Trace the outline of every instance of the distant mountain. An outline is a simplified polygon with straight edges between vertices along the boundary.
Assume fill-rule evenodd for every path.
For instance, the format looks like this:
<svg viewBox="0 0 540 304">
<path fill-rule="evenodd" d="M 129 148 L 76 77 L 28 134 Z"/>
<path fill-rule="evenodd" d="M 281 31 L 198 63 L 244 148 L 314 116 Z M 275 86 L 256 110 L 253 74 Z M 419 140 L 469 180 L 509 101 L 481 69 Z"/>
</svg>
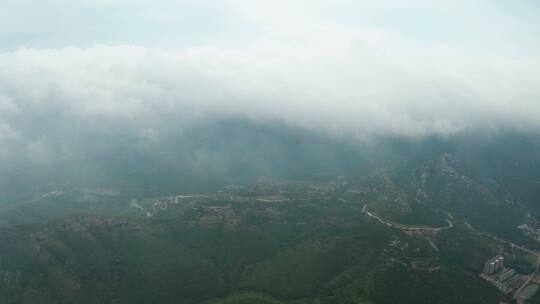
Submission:
<svg viewBox="0 0 540 304">
<path fill-rule="evenodd" d="M 363 199 L 367 203 L 369 208 L 391 220 L 407 224 L 411 223 L 443 226 L 448 213 L 481 229 L 506 236 L 517 237 L 521 235 L 517 227 L 521 223 L 529 221 L 526 215 L 529 209 L 526 205 L 519 202 L 512 194 L 491 179 L 468 175 L 468 172 L 473 172 L 468 165 L 453 155 L 446 153 L 435 159 L 424 161 L 410 161 L 397 168 L 379 170 L 359 182 L 363 184 L 369 184 L 371 188 Z"/>
<path fill-rule="evenodd" d="M 350 134 L 323 134 L 292 127 L 273 121 L 256 121 L 238 118 L 192 124 L 188 127 L 170 130 L 170 121 L 175 117 L 168 117 L 149 134 L 134 134 L 132 129 L 121 128 L 112 122 L 99 127 L 83 127 L 75 129 L 63 125 L 53 128 L 59 132 L 48 135 L 47 140 L 51 145 L 47 160 L 39 162 L 23 151 L 5 160 L 0 171 L 0 203 L 17 201 L 59 189 L 100 189 L 129 195 L 154 196 L 167 194 L 217 191 L 230 184 L 248 184 L 260 178 L 296 180 L 327 180 L 339 175 L 364 176 L 368 170 L 384 166 L 395 167 L 406 161 L 433 159 L 445 153 L 450 153 L 466 164 L 466 175 L 498 183 L 501 190 L 511 192 L 514 197 L 533 208 L 539 194 L 540 148 L 540 136 L 520 133 L 478 134 L 460 134 L 447 137 L 405 138 L 385 136 L 373 138 L 356 138 Z"/>
</svg>

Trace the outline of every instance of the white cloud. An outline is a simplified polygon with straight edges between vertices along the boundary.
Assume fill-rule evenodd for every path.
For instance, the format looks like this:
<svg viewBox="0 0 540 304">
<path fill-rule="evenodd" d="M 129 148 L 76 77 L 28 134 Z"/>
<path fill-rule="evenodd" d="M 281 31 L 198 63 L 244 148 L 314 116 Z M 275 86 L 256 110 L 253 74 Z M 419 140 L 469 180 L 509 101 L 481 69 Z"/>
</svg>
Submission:
<svg viewBox="0 0 540 304">
<path fill-rule="evenodd" d="M 324 133 L 362 137 L 385 135 L 418 136 L 447 134 L 469 130 L 492 130 L 500 128 L 539 129 L 540 59 L 533 38 L 538 18 L 531 18 L 528 7 L 496 1 L 461 1 L 413 0 L 404 2 L 395 0 L 333 1 L 314 0 L 262 1 L 258 0 L 192 1 L 161 0 L 152 6 L 143 1 L 86 0 L 82 1 L 50 0 L 37 3 L 26 1 L 8 4 L 0 14 L 5 24 L 0 31 L 0 37 L 16 37 L 10 44 L 49 45 L 53 48 L 26 48 L 0 53 L 0 121 L 4 121 L 3 134 L 33 133 L 22 122 L 40 113 L 57 119 L 114 120 L 120 123 L 138 122 L 140 135 L 153 128 L 147 123 L 166 114 L 180 117 L 180 124 L 226 116 L 246 116 L 254 120 L 269 119 Z M 172 40 L 171 45 L 190 45 L 190 47 L 168 48 L 148 43 L 148 37 L 156 37 L 154 41 Z M 39 42 L 27 38 L 29 32 L 39 32 Z M 138 47 L 124 46 L 126 42 L 142 41 Z M 98 46 L 58 48 L 70 44 Z M 189 39 L 200 36 L 206 38 L 196 43 Z M 98 43 L 116 41 L 108 47 Z M 28 14 L 36 18 L 21 18 Z"/>
<path fill-rule="evenodd" d="M 184 118 L 197 114 L 201 120 L 224 116 L 246 116 L 254 120 L 265 119 L 279 120 L 291 125 L 331 134 L 347 134 L 359 137 L 383 135 L 419 136 L 504 127 L 536 129 L 540 127 L 538 98 L 540 94 L 538 73 L 540 62 L 537 57 L 515 57 L 460 51 L 445 47 L 427 47 L 402 44 L 383 35 L 376 41 L 362 30 L 333 28 L 317 37 L 306 37 L 301 44 L 289 44 L 280 41 L 260 40 L 245 48 L 193 48 L 182 51 L 168 51 L 138 47 L 118 46 L 99 46 L 85 49 L 71 48 L 56 50 L 21 49 L 15 52 L 0 54 L 0 72 L 1 96 L 10 103 L 1 103 L 19 111 L 0 113 L 6 121 L 36 110 L 45 111 L 51 106 L 63 115 L 91 119 L 114 119 L 119 121 L 155 118 L 164 113 L 177 113 Z"/>
<path fill-rule="evenodd" d="M 414 0 L 271 0 L 159 0 L 155 1 L 101 0 L 6 0 L 0 11 L 0 169 L 0 180 L 10 180 L 10 172 L 18 172 L 25 168 L 33 176 L 38 167 L 48 174 L 73 164 L 87 165 L 95 173 L 112 162 L 134 163 L 140 159 L 179 158 L 181 164 L 211 175 L 228 161 L 220 152 L 205 150 L 205 139 L 192 139 L 189 127 L 233 117 L 275 121 L 321 134 L 359 140 L 383 136 L 403 136 L 411 138 L 467 132 L 494 132 L 505 128 L 540 133 L 540 54 L 538 9 L 527 4 L 495 0 L 464 1 Z"/>
<path fill-rule="evenodd" d="M 5 121 L 0 120 L 0 143 L 4 145 L 9 145 L 11 140 L 12 141 L 18 139 L 19 135 L 16 131 L 11 128 Z"/>
</svg>

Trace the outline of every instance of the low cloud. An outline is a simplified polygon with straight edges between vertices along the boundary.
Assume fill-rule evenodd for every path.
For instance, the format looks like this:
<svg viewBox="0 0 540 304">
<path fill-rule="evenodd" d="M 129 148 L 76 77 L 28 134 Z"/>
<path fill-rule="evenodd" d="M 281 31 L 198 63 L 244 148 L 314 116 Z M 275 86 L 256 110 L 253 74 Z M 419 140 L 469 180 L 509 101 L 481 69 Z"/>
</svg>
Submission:
<svg viewBox="0 0 540 304">
<path fill-rule="evenodd" d="M 47 135 L 47 125 L 39 125 L 38 117 L 57 120 L 115 121 L 146 130 L 162 117 L 176 115 L 175 126 L 219 118 L 243 117 L 255 120 L 271 120 L 325 134 L 363 138 L 385 135 L 415 137 L 430 135 L 445 135 L 465 131 L 495 130 L 501 128 L 536 130 L 540 127 L 539 78 L 539 58 L 502 56 L 471 52 L 466 53 L 443 47 L 404 47 L 382 35 L 378 36 L 371 32 L 350 30 L 345 32 L 330 32 L 308 39 L 299 46 L 271 40 L 258 41 L 245 48 L 193 48 L 182 51 L 174 51 L 128 46 L 100 46 L 84 49 L 75 48 L 55 49 L 20 49 L 14 52 L 0 54 L 0 119 L 2 125 L 0 138 L 15 138 L 15 134 L 37 133 L 29 127 L 38 129 L 41 136 Z"/>
<path fill-rule="evenodd" d="M 278 1 L 269 8 L 261 2 L 238 1 L 230 16 L 221 16 L 225 20 L 234 20 L 234 26 L 247 30 L 220 33 L 228 44 L 213 36 L 197 46 L 163 47 L 116 45 L 97 45 L 93 47 L 25 48 L 0 53 L 0 171 L 0 192 L 13 189 L 14 180 L 23 185 L 32 178 L 37 186 L 45 181 L 78 179 L 78 183 L 136 180 L 138 184 L 162 183 L 163 179 L 193 181 L 193 175 L 201 178 L 196 183 L 204 184 L 211 175 L 227 180 L 232 175 L 245 172 L 248 178 L 280 169 L 291 176 L 301 171 L 348 167 L 345 158 L 356 159 L 355 144 L 379 138 L 421 139 L 434 136 L 444 137 L 464 133 L 496 133 L 503 129 L 539 133 L 540 60 L 533 48 L 524 52 L 528 36 L 508 47 L 498 48 L 499 42 L 490 38 L 492 49 L 468 47 L 469 41 L 443 43 L 436 39 L 418 39 L 391 26 L 372 26 L 333 17 L 345 15 L 352 2 L 340 1 L 342 11 L 324 1 L 317 1 L 309 8 L 304 0 L 291 5 Z M 385 1 L 385 6 L 372 14 L 384 16 L 387 10 L 408 10 L 394 1 Z M 441 14 L 431 1 L 414 1 L 418 9 Z M 365 10 L 357 6 L 352 19 Z M 415 12 L 407 11 L 405 15 L 412 19 Z M 336 142 L 348 144 L 333 149 Z M 453 13 L 464 10 L 450 7 Z M 112 5 L 107 1 L 101 1 L 103 6 Z M 254 132 L 241 132 L 252 127 Z M 268 125 L 278 125 L 277 131 Z"/>
</svg>

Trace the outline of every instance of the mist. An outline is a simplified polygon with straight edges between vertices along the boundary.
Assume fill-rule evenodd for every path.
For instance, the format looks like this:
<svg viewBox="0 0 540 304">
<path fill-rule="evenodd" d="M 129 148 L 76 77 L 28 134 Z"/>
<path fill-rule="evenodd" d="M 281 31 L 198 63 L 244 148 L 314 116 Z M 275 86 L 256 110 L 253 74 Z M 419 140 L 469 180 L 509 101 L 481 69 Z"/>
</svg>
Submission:
<svg viewBox="0 0 540 304">
<path fill-rule="evenodd" d="M 61 184 L 68 180 L 82 184 L 101 180 L 103 184 L 119 184 L 132 178 L 138 180 L 137 185 L 162 183 L 166 180 L 183 180 L 209 186 L 270 175 L 290 177 L 312 175 L 323 171 L 338 175 L 374 162 L 378 144 L 391 140 L 417 143 L 446 140 L 473 134 L 475 138 L 486 138 L 508 133 L 536 135 L 540 129 L 539 77 L 540 62 L 534 41 L 534 19 L 526 6 L 459 2 L 450 6 L 428 1 L 411 1 L 411 8 L 389 0 L 377 6 L 343 1 L 332 7 L 323 1 L 284 3 L 278 2 L 265 6 L 258 2 L 233 1 L 222 4 L 217 11 L 211 0 L 197 5 L 189 1 L 163 2 L 170 8 L 181 9 L 194 18 L 177 20 L 169 11 L 155 8 L 151 11 L 152 19 L 147 19 L 143 3 L 125 12 L 125 23 L 141 33 L 137 36 L 125 32 L 129 27 L 104 27 L 114 20 L 112 13 L 126 4 L 103 1 L 92 3 L 84 2 L 57 6 L 69 16 L 68 20 L 40 19 L 51 15 L 41 14 L 18 31 L 39 30 L 39 25 L 44 24 L 40 38 L 16 41 L 6 36 L 0 57 L 0 166 L 4 190 L 35 178 L 37 184 L 48 182 Z M 101 15 L 102 26 L 92 27 L 89 19 L 81 18 L 74 28 L 65 28 L 64 23 L 88 12 L 99 12 L 103 10 L 111 13 Z M 8 5 L 5 11 L 17 14 L 26 3 Z M 200 21 L 214 15 L 206 30 L 201 30 Z M 388 12 L 399 13 L 402 19 L 388 20 Z M 490 29 L 482 24 L 488 18 L 501 22 L 490 22 Z M 509 18 L 503 13 L 510 8 L 515 14 Z M 124 39 L 114 39 L 106 33 L 115 33 Z M 425 19 L 415 20 L 419 11 Z"/>
</svg>

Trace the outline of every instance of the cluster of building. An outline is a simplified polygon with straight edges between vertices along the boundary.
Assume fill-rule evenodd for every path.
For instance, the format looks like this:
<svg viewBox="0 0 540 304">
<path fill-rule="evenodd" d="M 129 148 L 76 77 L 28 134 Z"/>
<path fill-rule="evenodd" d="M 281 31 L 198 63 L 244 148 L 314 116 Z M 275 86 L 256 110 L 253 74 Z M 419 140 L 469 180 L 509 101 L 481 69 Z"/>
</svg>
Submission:
<svg viewBox="0 0 540 304">
<path fill-rule="evenodd" d="M 484 273 L 488 275 L 490 275 L 494 273 L 503 268 L 504 268 L 504 259 L 505 258 L 500 255 L 499 255 L 487 260 L 484 264 Z"/>
<path fill-rule="evenodd" d="M 523 233 L 523 234 L 536 240 L 536 241 L 540 241 L 540 229 L 535 229 L 526 224 L 522 224 L 524 225 L 519 225 L 518 227 Z"/>
<path fill-rule="evenodd" d="M 504 267 L 504 257 L 499 255 L 487 260 L 484 264 L 484 269 L 482 277 L 489 281 L 493 284 L 500 290 L 505 293 L 509 293 L 516 288 L 522 277 L 513 269 Z"/>
<path fill-rule="evenodd" d="M 517 274 L 513 269 L 507 269 L 508 272 L 502 273 L 501 274 L 497 276 L 495 286 L 501 290 L 502 291 L 507 293 L 513 290 L 518 285 L 521 280 L 521 275 Z"/>
</svg>

